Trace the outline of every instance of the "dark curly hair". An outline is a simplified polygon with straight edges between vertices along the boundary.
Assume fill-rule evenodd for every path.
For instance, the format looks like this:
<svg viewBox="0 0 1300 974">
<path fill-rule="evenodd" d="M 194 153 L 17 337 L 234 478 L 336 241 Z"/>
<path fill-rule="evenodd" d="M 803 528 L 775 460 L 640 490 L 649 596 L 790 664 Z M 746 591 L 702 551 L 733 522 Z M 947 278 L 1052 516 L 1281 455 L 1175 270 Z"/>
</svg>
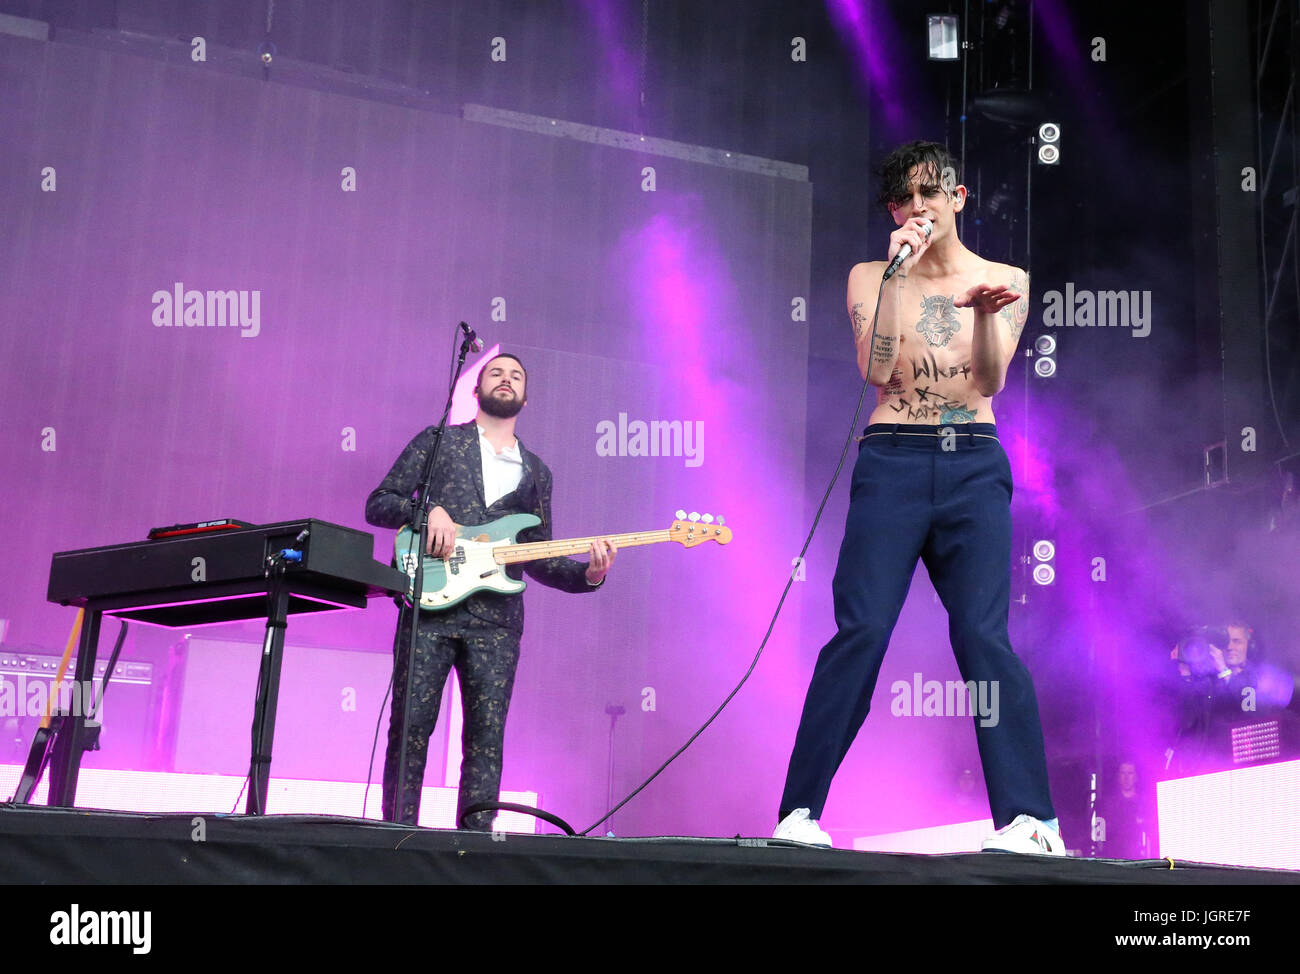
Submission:
<svg viewBox="0 0 1300 974">
<path fill-rule="evenodd" d="M 941 184 L 943 170 L 950 167 L 954 174 L 953 186 L 962 182 L 960 160 L 939 143 L 918 140 L 901 145 L 886 156 L 876 171 L 880 187 L 877 202 L 887 207 L 891 204 L 901 204 L 912 197 L 908 189 L 909 174 L 919 167 L 923 173 L 932 173 L 936 184 Z M 945 186 L 949 192 L 952 186 Z"/>
</svg>

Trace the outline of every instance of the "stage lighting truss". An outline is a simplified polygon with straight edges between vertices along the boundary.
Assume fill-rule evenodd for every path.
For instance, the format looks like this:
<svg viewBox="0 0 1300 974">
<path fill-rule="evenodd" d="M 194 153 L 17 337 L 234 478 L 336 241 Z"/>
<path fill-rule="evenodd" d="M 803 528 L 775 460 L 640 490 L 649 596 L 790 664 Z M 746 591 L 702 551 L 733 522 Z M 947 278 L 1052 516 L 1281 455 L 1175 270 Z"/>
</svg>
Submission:
<svg viewBox="0 0 1300 974">
<path fill-rule="evenodd" d="M 1061 127 L 1057 122 L 1043 122 L 1038 129 L 1038 141 L 1037 158 L 1040 165 L 1059 165 L 1061 155 L 1060 148 Z"/>
<path fill-rule="evenodd" d="M 1033 558 L 1032 576 L 1035 583 L 1041 585 L 1053 585 L 1055 578 L 1054 560 L 1055 556 L 1055 547 L 1052 541 L 1045 539 L 1034 541 L 1032 548 Z"/>
<path fill-rule="evenodd" d="M 958 19 L 956 15 L 927 15 L 928 51 L 928 59 L 932 61 L 959 61 Z"/>
<path fill-rule="evenodd" d="M 1034 373 L 1041 378 L 1046 378 L 1054 376 L 1057 368 L 1056 357 L 1056 341 L 1054 337 L 1045 334 L 1037 337 L 1033 344 L 1033 352 L 1037 354 L 1034 364 Z"/>
</svg>

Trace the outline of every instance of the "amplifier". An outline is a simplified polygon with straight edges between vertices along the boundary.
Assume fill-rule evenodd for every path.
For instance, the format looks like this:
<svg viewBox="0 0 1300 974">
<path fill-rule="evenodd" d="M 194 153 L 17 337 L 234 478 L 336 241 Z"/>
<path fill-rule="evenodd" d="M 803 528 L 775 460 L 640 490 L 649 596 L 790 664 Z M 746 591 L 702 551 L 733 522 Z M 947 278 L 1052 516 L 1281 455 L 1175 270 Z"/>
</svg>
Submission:
<svg viewBox="0 0 1300 974">
<path fill-rule="evenodd" d="M 142 770 L 153 769 L 158 761 L 154 663 L 119 659 L 99 714 L 103 724 L 99 751 L 88 752 L 82 760 L 85 767 Z M 0 647 L 0 762 L 23 764 L 43 715 L 62 656 L 36 647 Z M 72 681 L 76 663 L 72 658 L 56 702 L 88 713 L 90 707 L 90 689 L 75 686 Z M 97 695 L 108 663 L 107 658 L 96 661 L 94 690 Z"/>
<path fill-rule="evenodd" d="M 382 706 L 392 671 L 392 652 L 306 647 L 286 642 L 271 763 L 272 777 L 334 781 L 362 781 L 366 775 L 377 724 L 380 730 L 372 780 L 380 781 L 388 730 L 388 709 Z M 242 774 L 248 772 L 253 711 L 262 644 L 193 633 L 173 645 L 167 698 L 161 710 L 164 722 L 161 737 L 171 748 L 165 770 L 204 774 Z M 426 779 L 436 785 L 441 768 L 435 766 Z"/>
</svg>

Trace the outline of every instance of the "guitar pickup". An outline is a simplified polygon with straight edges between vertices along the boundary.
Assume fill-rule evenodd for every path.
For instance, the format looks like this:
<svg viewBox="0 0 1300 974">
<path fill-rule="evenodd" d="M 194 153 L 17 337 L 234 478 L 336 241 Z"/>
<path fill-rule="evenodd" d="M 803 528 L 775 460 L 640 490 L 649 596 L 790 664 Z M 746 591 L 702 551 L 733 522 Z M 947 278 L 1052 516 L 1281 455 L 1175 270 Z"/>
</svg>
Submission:
<svg viewBox="0 0 1300 974">
<path fill-rule="evenodd" d="M 499 571 L 499 569 L 493 569 L 484 572 L 480 574 L 479 579 L 486 579 L 493 575 L 497 574 Z"/>
<path fill-rule="evenodd" d="M 452 556 L 446 559 L 446 561 L 452 575 L 459 575 L 459 567 L 467 560 L 463 547 L 456 547 Z"/>
</svg>

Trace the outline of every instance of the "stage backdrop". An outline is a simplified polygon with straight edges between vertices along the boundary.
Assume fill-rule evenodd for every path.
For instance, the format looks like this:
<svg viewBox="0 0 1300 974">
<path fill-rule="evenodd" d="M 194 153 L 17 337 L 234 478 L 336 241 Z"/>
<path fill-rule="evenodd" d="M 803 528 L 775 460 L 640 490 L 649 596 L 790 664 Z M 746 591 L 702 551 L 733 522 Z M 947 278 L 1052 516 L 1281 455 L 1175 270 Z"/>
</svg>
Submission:
<svg viewBox="0 0 1300 974">
<path fill-rule="evenodd" d="M 529 400 L 517 432 L 554 470 L 556 536 L 666 527 L 677 508 L 723 516 L 736 535 L 732 545 L 623 551 L 603 592 L 575 598 L 530 585 L 523 655 L 508 731 L 504 787 L 539 791 L 545 806 L 582 828 L 606 805 L 610 705 L 623 707 L 613 747 L 613 791 L 619 796 L 681 743 L 746 669 L 802 538 L 811 186 L 806 180 L 513 128 L 468 111 L 459 116 L 225 74 L 194 63 L 1 35 L 0 280 L 4 507 L 9 534 L 0 575 L 0 616 L 9 620 L 8 645 L 59 649 L 74 612 L 44 602 L 51 552 L 143 539 L 150 526 L 228 516 L 261 523 L 310 516 L 364 529 L 363 502 L 412 435 L 438 418 L 460 318 L 527 363 Z M 800 585 L 754 682 L 691 752 L 618 818 L 619 832 L 750 833 L 769 830 L 812 657 L 797 641 Z M 290 620 L 291 645 L 389 653 L 396 608 L 378 600 L 365 612 Z M 320 754 L 347 753 L 330 735 L 371 736 L 381 701 L 365 693 L 345 727 L 320 733 Z M 638 455 L 637 423 L 679 423 L 685 435 L 656 456 Z M 231 737 L 245 740 L 244 703 L 254 688 L 214 680 L 197 692 L 232 701 Z M 257 640 L 261 629 L 248 623 L 211 631 L 214 638 Z M 389 558 L 392 532 L 376 530 L 376 557 Z M 359 781 L 366 771 L 349 763 L 334 776 Z M 344 686 L 317 688 L 346 706 Z"/>
</svg>

